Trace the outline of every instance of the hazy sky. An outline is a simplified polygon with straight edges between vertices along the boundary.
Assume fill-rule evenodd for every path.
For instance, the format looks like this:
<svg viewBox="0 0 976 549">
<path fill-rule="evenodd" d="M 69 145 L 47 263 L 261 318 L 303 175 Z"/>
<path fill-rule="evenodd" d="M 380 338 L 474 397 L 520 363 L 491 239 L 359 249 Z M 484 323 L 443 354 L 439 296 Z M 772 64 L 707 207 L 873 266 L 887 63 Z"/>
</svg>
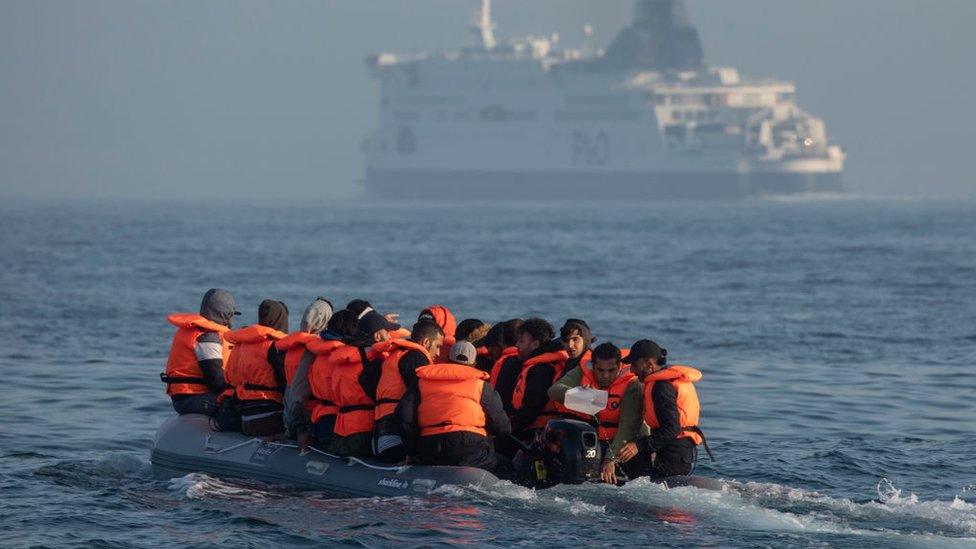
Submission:
<svg viewBox="0 0 976 549">
<path fill-rule="evenodd" d="M 375 51 L 448 51 L 471 41 L 467 27 L 478 2 L 471 0 L 268 1 L 0 0 L 0 197 L 148 197 L 181 198 L 228 195 L 240 198 L 295 200 L 353 193 L 364 173 L 360 143 L 376 123 L 377 85 L 369 78 L 363 59 Z M 801 106 L 826 120 L 829 136 L 849 151 L 847 181 L 855 191 L 868 194 L 976 195 L 972 148 L 976 124 L 976 61 L 976 0 L 688 0 L 692 20 L 700 28 L 708 63 L 735 66 L 748 76 L 773 76 L 797 82 Z M 559 32 L 565 45 L 578 46 L 583 23 L 593 23 L 597 45 L 605 45 L 630 18 L 631 0 L 495 0 L 496 36 Z"/>
</svg>

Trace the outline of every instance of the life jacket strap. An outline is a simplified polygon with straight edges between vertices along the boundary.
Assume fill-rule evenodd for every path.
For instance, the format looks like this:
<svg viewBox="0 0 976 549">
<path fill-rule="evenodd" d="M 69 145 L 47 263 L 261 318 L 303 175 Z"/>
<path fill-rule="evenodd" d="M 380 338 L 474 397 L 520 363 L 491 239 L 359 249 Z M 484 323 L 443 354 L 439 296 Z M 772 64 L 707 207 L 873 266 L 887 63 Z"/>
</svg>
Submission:
<svg viewBox="0 0 976 549">
<path fill-rule="evenodd" d="M 345 406 L 339 407 L 339 413 L 347 413 L 357 411 L 371 411 L 375 409 L 375 405 L 362 404 L 364 405 L 357 405 Z"/>
<path fill-rule="evenodd" d="M 247 390 L 276 392 L 281 393 L 280 389 L 277 387 L 273 387 L 259 384 L 245 383 L 243 387 Z"/>
<path fill-rule="evenodd" d="M 207 384 L 205 379 L 201 377 L 177 376 L 169 376 L 165 373 L 160 373 L 160 381 L 167 384 L 192 384 L 205 385 Z"/>
<path fill-rule="evenodd" d="M 398 403 L 401 399 L 387 398 L 381 398 L 376 400 L 376 404 L 378 405 L 383 404 L 394 404 Z"/>
<path fill-rule="evenodd" d="M 714 456 L 708 445 L 707 440 L 704 434 L 701 429 L 697 426 L 693 426 L 691 427 L 686 427 L 682 429 L 682 432 L 692 432 L 698 434 L 702 439 L 702 443 L 709 457 L 710 461 L 715 462 Z"/>
<path fill-rule="evenodd" d="M 324 406 L 335 406 L 335 403 L 333 401 L 329 400 L 322 399 L 314 397 L 309 397 L 311 398 L 306 399 L 311 402 L 316 402 Z"/>
<path fill-rule="evenodd" d="M 619 426 L 619 422 L 600 421 L 599 425 L 600 427 L 609 428 L 618 428 Z"/>
</svg>

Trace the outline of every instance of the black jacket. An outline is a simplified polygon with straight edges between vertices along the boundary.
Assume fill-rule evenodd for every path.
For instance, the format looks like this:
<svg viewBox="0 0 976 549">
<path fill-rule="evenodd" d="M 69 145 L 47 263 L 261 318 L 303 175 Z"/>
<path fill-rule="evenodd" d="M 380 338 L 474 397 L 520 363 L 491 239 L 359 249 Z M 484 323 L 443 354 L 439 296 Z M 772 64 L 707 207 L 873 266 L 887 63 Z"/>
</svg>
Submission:
<svg viewBox="0 0 976 549">
<path fill-rule="evenodd" d="M 201 350 L 205 346 L 215 347 L 219 349 L 222 344 L 222 337 L 219 333 L 211 331 L 205 331 L 197 338 L 195 351 L 198 364 L 205 382 L 212 393 L 219 394 L 223 392 L 228 386 L 225 380 L 223 366 L 223 360 L 219 352 L 215 351 L 211 353 Z"/>
<path fill-rule="evenodd" d="M 496 382 L 495 389 L 498 393 L 505 410 L 509 414 L 513 412 L 511 401 L 512 401 L 512 395 L 523 366 L 521 359 L 517 356 L 507 357 L 503 362 L 500 368 L 500 372 Z"/>
<path fill-rule="evenodd" d="M 665 382 L 656 382 L 653 387 L 651 396 L 655 414 L 659 424 L 658 428 L 652 430 L 650 435 L 639 438 L 636 442 L 640 450 L 648 452 L 654 452 L 674 443 L 681 431 L 679 413 L 677 406 L 677 391 L 671 383 Z"/>
<path fill-rule="evenodd" d="M 554 382 L 557 370 L 553 363 L 539 363 L 531 369 L 525 381 L 525 388 L 520 409 L 512 411 L 512 431 L 519 434 L 531 425 L 543 411 L 549 400 L 548 391 Z M 553 352 L 563 349 L 562 344 L 556 339 L 538 348 L 532 356 L 536 356 L 546 353 Z"/>
</svg>

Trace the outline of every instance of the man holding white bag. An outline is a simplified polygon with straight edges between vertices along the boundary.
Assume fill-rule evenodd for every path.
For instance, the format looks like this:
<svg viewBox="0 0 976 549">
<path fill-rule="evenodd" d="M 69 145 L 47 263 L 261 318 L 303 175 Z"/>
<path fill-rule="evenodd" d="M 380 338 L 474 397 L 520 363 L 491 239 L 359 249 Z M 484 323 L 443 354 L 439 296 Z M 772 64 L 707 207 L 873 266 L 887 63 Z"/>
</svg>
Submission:
<svg viewBox="0 0 976 549">
<path fill-rule="evenodd" d="M 626 368 L 621 368 L 621 350 L 611 343 L 603 343 L 592 351 L 591 361 L 568 372 L 549 389 L 548 395 L 550 399 L 564 405 L 582 419 L 595 425 L 604 453 L 601 476 L 604 482 L 615 484 L 617 480 L 616 464 L 619 451 L 628 443 L 647 433 L 642 420 L 642 401 L 641 386 L 635 375 Z"/>
</svg>

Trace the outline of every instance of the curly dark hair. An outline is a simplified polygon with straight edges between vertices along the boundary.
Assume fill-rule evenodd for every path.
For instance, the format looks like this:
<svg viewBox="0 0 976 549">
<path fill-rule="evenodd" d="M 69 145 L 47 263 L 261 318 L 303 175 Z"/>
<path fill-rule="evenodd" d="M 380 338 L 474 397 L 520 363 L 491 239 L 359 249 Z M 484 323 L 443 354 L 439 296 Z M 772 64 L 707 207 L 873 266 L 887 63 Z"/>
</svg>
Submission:
<svg viewBox="0 0 976 549">
<path fill-rule="evenodd" d="M 554 339 L 555 332 L 553 326 L 547 321 L 541 318 L 534 317 L 525 320 L 518 330 L 518 335 L 527 334 L 540 343 L 546 343 Z"/>
<path fill-rule="evenodd" d="M 358 326 L 358 319 L 356 314 L 350 310 L 343 309 L 335 313 L 328 321 L 327 326 L 328 330 L 345 336 L 350 337 L 356 334 Z"/>
</svg>

